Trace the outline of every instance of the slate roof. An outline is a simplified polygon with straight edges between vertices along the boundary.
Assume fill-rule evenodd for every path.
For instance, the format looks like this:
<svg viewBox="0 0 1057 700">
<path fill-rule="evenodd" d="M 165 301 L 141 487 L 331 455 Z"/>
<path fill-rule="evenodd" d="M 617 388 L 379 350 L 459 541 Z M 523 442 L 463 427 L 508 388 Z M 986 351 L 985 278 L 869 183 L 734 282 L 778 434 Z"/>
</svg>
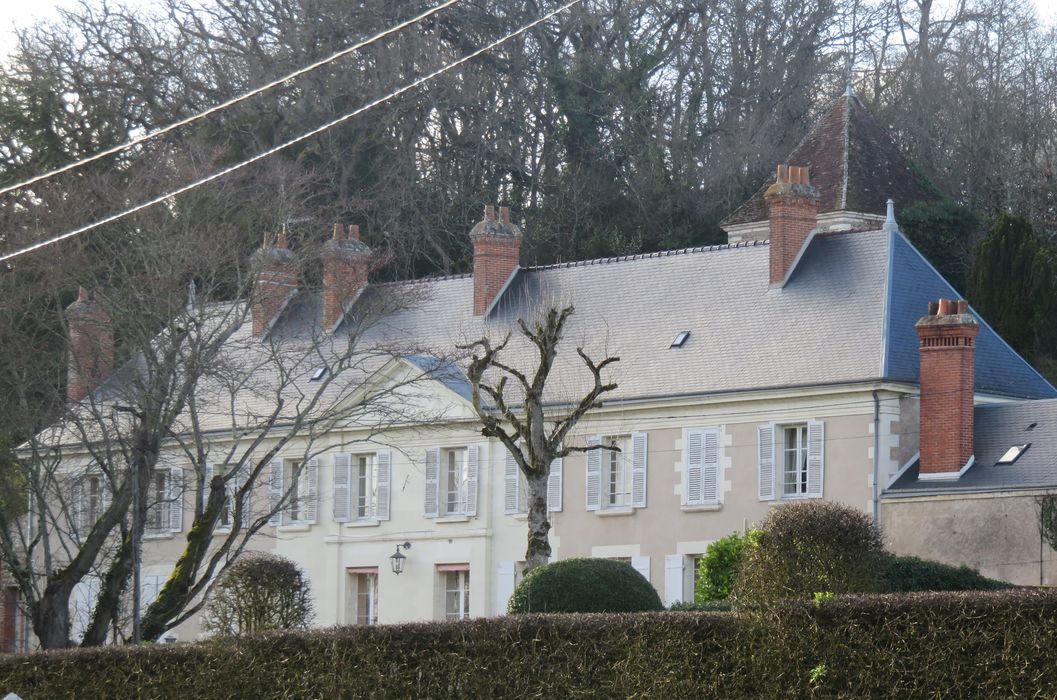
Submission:
<svg viewBox="0 0 1057 700">
<path fill-rule="evenodd" d="M 977 406 L 974 413 L 975 431 L 974 445 L 975 463 L 958 480 L 918 482 L 918 465 L 914 464 L 885 492 L 885 496 L 918 496 L 951 493 L 986 492 L 1057 488 L 1057 400 L 1025 401 Z M 1031 444 L 1013 464 L 997 465 L 997 461 L 1011 446 Z"/>
<path fill-rule="evenodd" d="M 900 233 L 865 231 L 815 236 L 785 286 L 769 284 L 769 243 L 750 242 L 520 269 L 489 316 L 473 316 L 473 276 L 466 275 L 369 286 L 333 335 L 323 334 L 319 291 L 303 292 L 286 307 L 271 332 L 295 381 L 283 391 L 291 411 L 319 389 L 309 379 L 318 366 L 345 353 L 351 333 L 357 336 L 357 358 L 342 382 L 334 381 L 320 405 L 329 407 L 349 398 L 348 381 L 361 382 L 398 356 L 429 372 L 459 396 L 469 396 L 465 376 L 459 376 L 467 354 L 456 347 L 489 335 L 494 341 L 513 333 L 503 360 L 529 373 L 535 369 L 536 349 L 517 332 L 516 321 L 548 306 L 573 304 L 576 308 L 565 329 L 565 350 L 559 353 L 548 388 L 547 401 L 561 403 L 579 399 L 592 378 L 573 349 L 581 345 L 593 359 L 616 354 L 621 360 L 607 369 L 607 379 L 618 384 L 608 401 L 657 398 L 883 380 L 917 383 L 917 338 L 913 327 L 930 300 L 957 295 Z M 977 391 L 1019 398 L 1057 398 L 1056 390 L 983 323 L 977 342 Z M 249 321 L 233 335 L 222 365 L 258 368 L 236 403 L 242 416 L 266 415 L 276 404 L 274 364 L 269 365 L 267 345 L 251 338 Z M 212 389 L 203 389 L 220 407 L 202 413 L 206 430 L 232 428 L 223 374 Z M 379 308 L 396 295 L 407 299 L 368 325 L 356 321 L 366 309 Z M 669 346 L 680 331 L 691 331 L 688 341 L 677 349 Z"/>
<path fill-rule="evenodd" d="M 841 210 L 884 215 L 886 199 L 892 198 L 902 207 L 915 202 L 940 199 L 938 193 L 910 165 L 886 130 L 878 123 L 856 96 L 847 94 L 840 97 L 800 143 L 781 163 L 809 167 L 811 183 L 821 194 L 820 213 Z M 721 226 L 762 221 L 768 219 L 764 194 L 770 183 L 770 179 L 748 200 L 723 220 Z"/>
</svg>

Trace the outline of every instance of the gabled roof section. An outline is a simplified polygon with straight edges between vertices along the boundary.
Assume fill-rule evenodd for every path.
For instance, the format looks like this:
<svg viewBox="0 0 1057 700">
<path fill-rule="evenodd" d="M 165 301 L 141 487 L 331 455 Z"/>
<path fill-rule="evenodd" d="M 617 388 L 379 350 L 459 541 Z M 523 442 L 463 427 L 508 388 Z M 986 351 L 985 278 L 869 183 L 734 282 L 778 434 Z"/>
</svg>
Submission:
<svg viewBox="0 0 1057 700">
<path fill-rule="evenodd" d="M 886 199 L 892 198 L 902 207 L 914 202 L 936 200 L 940 196 L 910 165 L 889 134 L 874 118 L 854 93 L 841 96 L 801 142 L 782 162 L 786 164 L 809 167 L 811 182 L 821 194 L 820 213 L 843 210 L 884 216 Z M 763 185 L 753 196 L 721 222 L 721 226 L 763 221 L 768 218 L 764 194 L 769 182 Z"/>
<path fill-rule="evenodd" d="M 914 464 L 891 486 L 885 491 L 885 496 L 919 496 L 966 492 L 995 492 L 1030 489 L 1046 489 L 1057 487 L 1057 400 L 1043 400 L 984 405 L 975 407 L 974 464 L 959 479 L 947 481 L 918 481 L 918 465 Z M 1013 464 L 998 464 L 999 459 L 1012 445 L 1030 445 Z"/>
<path fill-rule="evenodd" d="M 902 234 L 892 234 L 891 252 L 893 276 L 889 287 L 886 336 L 885 376 L 894 380 L 918 383 L 919 361 L 918 341 L 913 324 L 926 313 L 928 301 L 944 298 L 959 298 L 959 294 Z M 1057 390 L 1003 340 L 975 310 L 971 311 L 982 327 L 976 342 L 975 376 L 977 392 L 1021 398 L 1056 398 Z"/>
</svg>

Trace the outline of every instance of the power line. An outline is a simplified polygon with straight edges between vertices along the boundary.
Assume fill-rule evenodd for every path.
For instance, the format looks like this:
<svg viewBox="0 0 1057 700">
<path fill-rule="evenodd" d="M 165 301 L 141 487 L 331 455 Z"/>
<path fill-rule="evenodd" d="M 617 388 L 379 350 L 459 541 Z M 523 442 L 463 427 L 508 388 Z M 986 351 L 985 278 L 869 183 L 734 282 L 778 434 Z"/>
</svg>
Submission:
<svg viewBox="0 0 1057 700">
<path fill-rule="evenodd" d="M 0 256 L 0 262 L 12 259 L 111 223 L 185 193 L 210 182 L 214 181 L 326 131 L 372 108 L 387 102 L 489 51 L 543 23 L 584 0 L 572 0 L 518 29 L 461 58 L 351 112 L 345 114 L 297 137 L 201 179 L 135 206 L 92 223 Z"/>
<path fill-rule="evenodd" d="M 79 167 L 118 153 L 192 123 L 227 108 L 238 104 L 350 54 L 419 22 L 455 4 L 461 0 L 447 0 L 440 5 L 381 32 L 365 40 L 266 84 L 216 105 L 196 114 L 99 152 L 92 155 L 38 175 L 18 183 L 0 188 L 1 195 L 20 189 Z"/>
</svg>

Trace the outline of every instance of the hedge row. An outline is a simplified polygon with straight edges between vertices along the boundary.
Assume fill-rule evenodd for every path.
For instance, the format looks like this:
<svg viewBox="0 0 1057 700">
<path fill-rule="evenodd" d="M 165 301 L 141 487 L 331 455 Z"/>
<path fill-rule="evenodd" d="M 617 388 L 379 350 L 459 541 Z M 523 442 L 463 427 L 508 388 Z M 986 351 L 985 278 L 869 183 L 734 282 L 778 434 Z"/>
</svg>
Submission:
<svg viewBox="0 0 1057 700">
<path fill-rule="evenodd" d="M 0 692 L 15 691 L 27 700 L 74 698 L 565 697 L 709 697 L 734 698 L 833 697 L 1057 697 L 1057 592 L 1012 590 L 991 592 L 843 596 L 820 603 L 786 603 L 764 616 L 671 612 L 610 615 L 522 615 L 493 619 L 263 635 L 234 642 L 56 652 L 0 658 Z"/>
</svg>

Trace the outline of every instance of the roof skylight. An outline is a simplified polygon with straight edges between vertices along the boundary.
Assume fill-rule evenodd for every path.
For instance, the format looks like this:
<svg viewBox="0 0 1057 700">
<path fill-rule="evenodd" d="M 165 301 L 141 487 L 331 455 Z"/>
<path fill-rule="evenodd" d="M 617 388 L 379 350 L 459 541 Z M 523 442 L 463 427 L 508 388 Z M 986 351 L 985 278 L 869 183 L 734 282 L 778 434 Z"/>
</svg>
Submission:
<svg viewBox="0 0 1057 700">
<path fill-rule="evenodd" d="M 670 348 L 678 348 L 683 346 L 686 342 L 690 335 L 690 331 L 686 330 L 679 332 L 675 338 L 671 343 Z"/>
<path fill-rule="evenodd" d="M 1015 445 L 1011 447 L 1000 457 L 996 463 L 997 465 L 1012 464 L 1027 450 L 1031 443 L 1027 443 L 1022 445 Z"/>
<path fill-rule="evenodd" d="M 310 376 L 310 381 L 315 382 L 320 381 L 326 373 L 328 369 L 327 365 L 323 365 L 315 370 L 311 377 Z"/>
</svg>

